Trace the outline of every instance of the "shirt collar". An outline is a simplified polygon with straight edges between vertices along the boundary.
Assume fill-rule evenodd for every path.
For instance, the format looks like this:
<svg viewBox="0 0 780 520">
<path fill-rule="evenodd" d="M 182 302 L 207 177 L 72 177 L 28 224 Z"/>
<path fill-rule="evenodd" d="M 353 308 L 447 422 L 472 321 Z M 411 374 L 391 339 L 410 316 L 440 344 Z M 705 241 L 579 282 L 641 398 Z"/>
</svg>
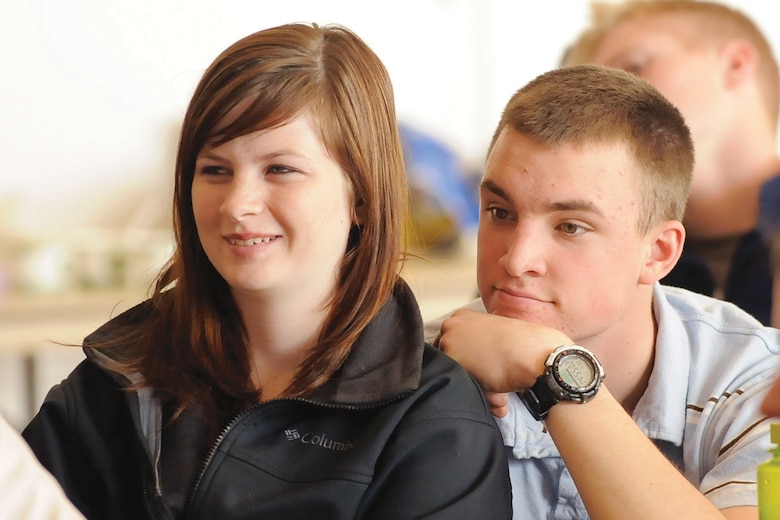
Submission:
<svg viewBox="0 0 780 520">
<path fill-rule="evenodd" d="M 658 328 L 654 356 L 654 365 L 648 384 L 633 413 L 633 418 L 645 435 L 652 439 L 666 441 L 678 446 L 682 444 L 685 420 L 690 362 L 690 353 L 685 340 L 687 333 L 677 314 L 667 299 L 660 284 L 656 283 L 653 290 L 653 308 Z M 534 419 L 516 395 L 510 395 L 510 408 L 507 416 L 496 419 L 506 446 L 511 447 L 514 456 L 518 458 L 540 458 L 560 455 L 542 423 Z"/>
</svg>

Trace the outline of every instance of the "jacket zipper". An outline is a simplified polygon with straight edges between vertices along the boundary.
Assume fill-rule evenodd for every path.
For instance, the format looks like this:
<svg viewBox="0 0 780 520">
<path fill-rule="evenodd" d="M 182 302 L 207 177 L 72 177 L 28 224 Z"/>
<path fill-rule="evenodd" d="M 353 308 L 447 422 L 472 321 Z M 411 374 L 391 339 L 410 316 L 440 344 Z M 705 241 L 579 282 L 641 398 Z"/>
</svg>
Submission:
<svg viewBox="0 0 780 520">
<path fill-rule="evenodd" d="M 261 403 L 252 406 L 237 414 L 223 429 L 216 439 L 203 462 L 197 477 L 189 493 L 186 501 L 184 511 L 187 513 L 182 518 L 189 518 L 190 510 L 195 497 L 202 481 L 217 451 L 227 435 L 240 420 L 258 408 L 267 405 L 284 401 L 300 402 L 324 408 L 348 410 L 365 410 L 381 407 L 403 399 L 413 392 L 404 392 L 384 400 L 362 405 L 353 405 L 326 403 L 310 400 L 303 398 L 277 398 Z"/>
</svg>

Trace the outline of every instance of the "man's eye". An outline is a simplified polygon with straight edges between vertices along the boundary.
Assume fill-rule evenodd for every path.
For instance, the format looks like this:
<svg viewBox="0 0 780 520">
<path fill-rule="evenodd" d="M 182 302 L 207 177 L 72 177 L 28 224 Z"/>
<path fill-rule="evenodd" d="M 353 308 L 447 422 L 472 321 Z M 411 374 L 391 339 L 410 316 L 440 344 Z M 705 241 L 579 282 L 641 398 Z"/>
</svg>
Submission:
<svg viewBox="0 0 780 520">
<path fill-rule="evenodd" d="M 498 207 L 492 207 L 487 210 L 493 219 L 498 220 L 506 220 L 509 216 L 509 212 L 505 209 Z"/>
<path fill-rule="evenodd" d="M 583 233 L 586 229 L 581 226 L 574 223 L 567 222 L 560 224 L 559 229 L 568 235 L 577 235 Z"/>
</svg>

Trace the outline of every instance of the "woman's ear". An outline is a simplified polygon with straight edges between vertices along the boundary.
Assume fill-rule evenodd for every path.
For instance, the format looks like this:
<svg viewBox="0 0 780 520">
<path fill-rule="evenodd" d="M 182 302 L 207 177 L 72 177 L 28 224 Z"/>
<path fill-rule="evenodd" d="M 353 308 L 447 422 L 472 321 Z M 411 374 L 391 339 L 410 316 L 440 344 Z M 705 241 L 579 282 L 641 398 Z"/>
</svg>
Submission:
<svg viewBox="0 0 780 520">
<path fill-rule="evenodd" d="M 663 278 L 673 269 L 680 257 L 685 239 L 685 230 L 683 224 L 676 220 L 668 220 L 659 224 L 648 233 L 648 254 L 642 267 L 639 279 L 640 283 L 651 284 Z"/>
<path fill-rule="evenodd" d="M 365 215 L 365 204 L 361 201 L 356 201 L 352 208 L 352 213 L 351 217 L 353 225 L 360 226 L 364 224 L 366 216 Z"/>
</svg>

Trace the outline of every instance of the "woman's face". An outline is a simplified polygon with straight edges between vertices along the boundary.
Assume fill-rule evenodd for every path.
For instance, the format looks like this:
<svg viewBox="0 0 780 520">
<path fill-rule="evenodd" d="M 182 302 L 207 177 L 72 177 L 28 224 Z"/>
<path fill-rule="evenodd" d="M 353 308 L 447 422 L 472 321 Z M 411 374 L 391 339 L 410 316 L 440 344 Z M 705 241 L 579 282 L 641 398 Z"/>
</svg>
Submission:
<svg viewBox="0 0 780 520">
<path fill-rule="evenodd" d="M 192 205 L 199 238 L 207 257 L 230 286 L 235 297 L 292 298 L 303 305 L 324 305 L 333 294 L 338 275 L 338 268 L 346 250 L 350 229 L 353 224 L 353 193 L 343 170 L 331 157 L 322 139 L 317 119 L 309 112 L 304 112 L 285 125 L 241 136 L 218 146 L 205 146 L 197 157 L 192 189 Z"/>
</svg>

